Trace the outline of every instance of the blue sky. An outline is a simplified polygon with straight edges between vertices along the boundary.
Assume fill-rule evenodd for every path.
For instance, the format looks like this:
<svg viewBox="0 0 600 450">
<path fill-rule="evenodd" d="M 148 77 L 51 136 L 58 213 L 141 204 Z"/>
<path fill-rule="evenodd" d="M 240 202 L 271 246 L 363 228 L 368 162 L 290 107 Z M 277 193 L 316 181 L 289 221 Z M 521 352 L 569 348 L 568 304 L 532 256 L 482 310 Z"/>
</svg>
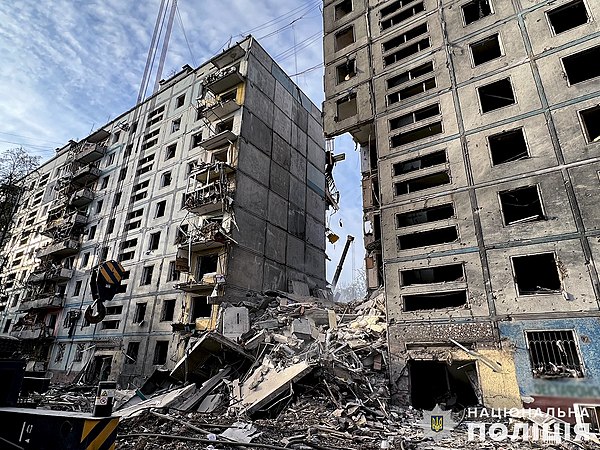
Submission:
<svg viewBox="0 0 600 450">
<path fill-rule="evenodd" d="M 77 140 L 133 106 L 137 97 L 160 0 L 135 1 L 131 0 L 20 0 L 16 2 L 0 2 L 0 52 L 3 57 L 0 72 L 0 150 L 21 146 L 45 160 L 70 139 Z M 235 42 L 248 33 L 253 34 L 289 75 L 312 68 L 322 62 L 322 0 L 179 0 L 163 76 L 167 77 L 186 64 L 197 66 L 225 47 L 229 41 Z M 337 165 L 334 173 L 342 198 L 340 211 L 329 218 L 329 227 L 342 237 L 335 246 L 328 243 L 327 252 L 332 261 L 328 263 L 328 277 L 330 281 L 348 233 L 357 237 L 342 275 L 341 282 L 348 282 L 352 277 L 352 268 L 359 269 L 363 264 L 362 235 L 362 217 L 359 155 L 351 139 L 345 136 L 335 141 L 336 153 L 345 152 L 347 160 Z M 292 78 L 318 106 L 323 100 L 323 68 L 319 67 Z"/>
</svg>

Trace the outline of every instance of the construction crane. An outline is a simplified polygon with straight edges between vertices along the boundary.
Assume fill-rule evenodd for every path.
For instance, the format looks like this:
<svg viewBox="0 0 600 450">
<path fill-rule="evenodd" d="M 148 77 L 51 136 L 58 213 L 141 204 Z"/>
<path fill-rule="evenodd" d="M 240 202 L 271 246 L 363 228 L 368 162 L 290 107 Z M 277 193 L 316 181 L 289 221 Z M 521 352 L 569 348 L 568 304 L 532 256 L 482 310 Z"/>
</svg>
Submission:
<svg viewBox="0 0 600 450">
<path fill-rule="evenodd" d="M 343 265 L 347 256 L 348 251 L 351 245 L 355 238 L 351 235 L 348 235 L 346 241 L 340 260 L 337 267 L 331 284 L 332 286 L 332 290 L 334 290 L 336 286 L 342 271 Z"/>
</svg>

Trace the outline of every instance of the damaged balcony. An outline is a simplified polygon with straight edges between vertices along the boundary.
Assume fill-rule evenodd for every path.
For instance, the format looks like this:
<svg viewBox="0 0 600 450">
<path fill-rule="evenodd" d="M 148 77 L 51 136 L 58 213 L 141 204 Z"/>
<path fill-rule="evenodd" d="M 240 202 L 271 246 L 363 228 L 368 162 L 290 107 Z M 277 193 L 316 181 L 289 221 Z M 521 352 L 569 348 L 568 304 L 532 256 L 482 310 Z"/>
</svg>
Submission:
<svg viewBox="0 0 600 450">
<path fill-rule="evenodd" d="M 237 67 L 231 66 L 216 72 L 208 76 L 204 81 L 205 87 L 215 95 L 218 95 L 230 89 L 243 82 L 244 79 Z"/>
<path fill-rule="evenodd" d="M 82 188 L 77 191 L 71 195 L 69 202 L 71 206 L 79 208 L 87 205 L 92 202 L 94 198 L 94 194 L 92 190 L 88 188 Z"/>
<path fill-rule="evenodd" d="M 198 106 L 198 108 L 209 121 L 216 121 L 231 114 L 240 108 L 241 104 L 237 100 L 237 89 L 224 93 L 219 96 L 200 100 Z"/>
<path fill-rule="evenodd" d="M 85 185 L 95 181 L 99 178 L 101 173 L 100 169 L 93 164 L 89 164 L 82 167 L 75 171 L 71 180 L 72 183 L 78 185 Z"/>
<path fill-rule="evenodd" d="M 49 294 L 47 293 L 45 294 L 43 293 L 31 298 L 24 298 L 18 310 L 25 311 L 37 310 L 52 309 L 58 309 L 62 308 L 64 299 L 64 295 L 53 293 Z"/>
<path fill-rule="evenodd" d="M 216 272 L 209 272 L 211 273 L 206 273 L 199 277 L 195 279 L 191 277 L 187 282 L 177 284 L 174 288 L 190 293 L 210 293 L 218 284 L 222 284 L 226 281 L 224 275 Z"/>
<path fill-rule="evenodd" d="M 86 215 L 76 212 L 59 218 L 54 218 L 55 216 L 50 217 L 46 224 L 42 234 L 52 237 L 57 229 L 62 228 L 70 228 L 80 226 L 84 226 L 87 222 L 88 219 Z"/>
<path fill-rule="evenodd" d="M 64 257 L 78 253 L 80 245 L 78 241 L 71 239 L 65 239 L 65 240 L 47 245 L 37 251 L 37 257 L 42 258 L 48 256 Z"/>
<path fill-rule="evenodd" d="M 106 151 L 106 147 L 100 144 L 88 142 L 87 141 L 81 143 L 76 146 L 74 160 L 81 164 L 88 164 L 98 160 L 102 158 Z"/>
<path fill-rule="evenodd" d="M 225 184 L 219 181 L 216 181 L 187 194 L 186 198 L 185 207 L 189 211 L 198 215 L 202 215 L 217 211 L 222 210 L 229 195 L 229 189 Z"/>
<path fill-rule="evenodd" d="M 234 172 L 235 168 L 224 162 L 214 162 L 216 163 L 209 164 L 205 163 L 198 166 L 191 174 L 197 180 L 205 184 L 208 184 L 220 179 L 222 179 L 222 177 Z"/>
<path fill-rule="evenodd" d="M 237 140 L 237 135 L 232 131 L 226 129 L 211 137 L 204 140 L 199 143 L 201 147 L 208 151 L 216 150 L 220 148 L 225 147 L 231 144 Z"/>
<path fill-rule="evenodd" d="M 47 281 L 57 282 L 68 281 L 74 274 L 74 270 L 61 267 L 56 267 L 54 268 L 50 268 L 46 270 L 37 270 L 32 273 L 31 274 L 28 279 L 28 283 L 41 283 Z"/>
<path fill-rule="evenodd" d="M 21 339 L 43 339 L 54 338 L 53 330 L 44 323 L 29 324 L 21 325 L 16 324 L 11 330 L 10 335 Z"/>
<path fill-rule="evenodd" d="M 220 248 L 224 246 L 227 240 L 227 236 L 221 226 L 217 223 L 209 223 L 198 229 L 193 231 L 190 235 L 185 237 L 179 244 L 180 249 L 190 250 L 192 252 L 198 252 Z"/>
</svg>

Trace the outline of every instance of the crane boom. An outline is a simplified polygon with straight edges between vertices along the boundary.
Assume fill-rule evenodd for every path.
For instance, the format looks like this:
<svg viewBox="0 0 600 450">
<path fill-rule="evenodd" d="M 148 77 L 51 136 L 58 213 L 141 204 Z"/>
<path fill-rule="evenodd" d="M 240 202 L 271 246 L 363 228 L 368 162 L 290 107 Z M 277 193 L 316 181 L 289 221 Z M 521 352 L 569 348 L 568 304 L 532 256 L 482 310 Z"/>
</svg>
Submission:
<svg viewBox="0 0 600 450">
<path fill-rule="evenodd" d="M 348 235 L 346 241 L 342 254 L 334 275 L 332 283 L 332 289 L 335 289 L 336 286 L 342 271 L 343 265 L 347 256 L 348 251 L 351 244 L 354 240 L 354 238 L 352 235 Z"/>
</svg>

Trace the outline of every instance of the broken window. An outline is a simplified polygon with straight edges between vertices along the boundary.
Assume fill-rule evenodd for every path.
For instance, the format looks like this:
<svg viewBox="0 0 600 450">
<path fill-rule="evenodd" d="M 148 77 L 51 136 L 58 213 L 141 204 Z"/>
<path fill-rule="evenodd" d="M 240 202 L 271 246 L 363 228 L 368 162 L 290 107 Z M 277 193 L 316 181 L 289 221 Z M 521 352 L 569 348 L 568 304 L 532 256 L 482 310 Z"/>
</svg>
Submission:
<svg viewBox="0 0 600 450">
<path fill-rule="evenodd" d="M 464 20 L 466 25 L 468 25 L 494 13 L 493 12 L 491 6 L 490 0 L 474 0 L 469 2 L 462 6 L 462 11 Z"/>
<path fill-rule="evenodd" d="M 354 31 L 353 25 L 349 27 L 344 29 L 335 34 L 335 51 L 338 51 L 350 45 L 355 42 Z"/>
<path fill-rule="evenodd" d="M 579 112 L 583 125 L 585 134 L 588 142 L 591 143 L 600 142 L 600 105 L 592 108 L 585 110 Z"/>
<path fill-rule="evenodd" d="M 108 329 L 112 330 L 114 329 L 118 329 L 120 324 L 120 321 L 118 320 L 103 320 L 102 323 L 101 329 L 105 330 Z"/>
<path fill-rule="evenodd" d="M 165 187 L 170 185 L 172 180 L 172 176 L 171 171 L 167 171 L 162 174 L 161 177 L 160 187 Z"/>
<path fill-rule="evenodd" d="M 397 13 L 384 20 L 380 20 L 380 26 L 382 30 L 386 30 L 403 22 L 409 19 L 419 13 L 425 11 L 424 2 L 419 2 L 411 7 Z M 391 13 L 392 9 L 397 6 L 401 7 L 408 2 L 396 2 L 394 4 L 382 9 L 382 18 L 386 15 Z"/>
<path fill-rule="evenodd" d="M 98 226 L 94 225 L 90 227 L 88 231 L 88 240 L 91 240 L 95 238 L 96 231 Z"/>
<path fill-rule="evenodd" d="M 196 318 L 205 318 L 211 316 L 212 309 L 212 305 L 208 303 L 207 297 L 205 296 L 192 297 L 192 308 L 190 316 L 190 321 L 194 322 Z"/>
<path fill-rule="evenodd" d="M 391 139 L 391 146 L 396 147 L 407 144 L 439 134 L 443 133 L 442 122 L 438 121 L 415 129 L 394 135 Z"/>
<path fill-rule="evenodd" d="M 463 264 L 449 264 L 451 265 L 446 265 L 417 269 L 413 269 L 400 271 L 401 286 L 407 286 L 419 284 L 441 283 L 459 281 L 464 281 L 464 271 Z"/>
<path fill-rule="evenodd" d="M 415 38 L 422 35 L 427 33 L 428 30 L 427 23 L 424 23 L 420 25 L 413 28 L 386 41 L 382 45 L 382 50 L 384 53 L 394 48 L 398 47 Z"/>
<path fill-rule="evenodd" d="M 165 156 L 165 160 L 168 160 L 174 158 L 176 155 L 176 148 L 177 144 L 173 144 L 166 147 Z"/>
<path fill-rule="evenodd" d="M 428 118 L 436 116 L 440 114 L 439 104 L 433 104 L 435 105 L 430 105 L 411 112 L 389 120 L 389 126 L 391 131 L 400 128 L 410 125 L 416 122 L 424 120 Z"/>
<path fill-rule="evenodd" d="M 163 302 L 160 321 L 172 321 L 174 317 L 175 304 L 175 300 L 163 300 Z"/>
<path fill-rule="evenodd" d="M 535 378 L 579 378 L 583 377 L 583 368 L 577 345 L 575 332 L 568 330 L 545 330 L 543 331 L 527 331 L 526 335 L 532 371 Z"/>
<path fill-rule="evenodd" d="M 142 275 L 141 278 L 140 282 L 140 286 L 149 285 L 151 284 L 154 267 L 153 265 L 151 266 L 147 266 L 143 267 Z"/>
<path fill-rule="evenodd" d="M 588 424 L 590 433 L 600 434 L 600 405 L 573 404 L 576 407 L 577 423 Z"/>
<path fill-rule="evenodd" d="M 137 303 L 135 312 L 133 322 L 139 324 L 145 319 L 145 315 L 147 307 L 147 303 Z"/>
<path fill-rule="evenodd" d="M 508 225 L 539 220 L 544 220 L 545 218 L 537 185 L 503 191 L 499 191 L 499 196 L 504 223 L 504 225 Z"/>
<path fill-rule="evenodd" d="M 428 73 L 432 73 L 434 69 L 434 65 L 433 62 L 428 62 L 423 64 L 404 72 L 390 78 L 386 82 L 387 89 L 391 89 L 413 79 L 420 77 Z"/>
<path fill-rule="evenodd" d="M 563 64 L 569 84 L 572 85 L 592 79 L 600 76 L 600 63 L 597 62 L 600 60 L 600 46 L 597 46 L 566 57 L 562 59 Z"/>
<path fill-rule="evenodd" d="M 467 293 L 463 290 L 458 291 L 442 292 L 435 292 L 424 294 L 403 295 L 402 298 L 403 299 L 404 311 L 411 312 L 409 311 L 430 310 L 457 307 L 459 307 L 467 304 Z"/>
<path fill-rule="evenodd" d="M 106 189 L 108 187 L 109 177 L 110 176 L 107 176 L 102 178 L 101 183 L 100 189 Z"/>
<path fill-rule="evenodd" d="M 153 363 L 155 365 L 163 365 L 167 362 L 168 349 L 169 341 L 156 341 Z"/>
<path fill-rule="evenodd" d="M 103 204 L 103 200 L 99 200 L 96 205 L 96 214 L 99 214 L 102 210 Z"/>
<path fill-rule="evenodd" d="M 478 88 L 478 92 L 481 105 L 482 113 L 484 113 L 514 104 L 516 102 L 509 77 Z"/>
<path fill-rule="evenodd" d="M 83 360 L 83 356 L 85 349 L 85 343 L 77 343 L 74 358 L 74 362 L 80 362 Z"/>
<path fill-rule="evenodd" d="M 192 142 L 191 147 L 194 148 L 198 147 L 200 146 L 203 139 L 202 138 L 202 133 L 197 133 L 192 136 Z"/>
<path fill-rule="evenodd" d="M 337 84 L 347 81 L 356 76 L 356 61 L 353 59 L 348 59 L 345 63 L 338 65 L 336 68 Z"/>
<path fill-rule="evenodd" d="M 436 187 L 451 183 L 450 175 L 448 170 L 439 172 L 423 176 L 400 182 L 394 183 L 395 193 L 397 195 L 402 195 L 416 192 L 434 187 Z"/>
<path fill-rule="evenodd" d="M 548 294 L 560 292 L 561 286 L 561 282 L 556 262 L 554 253 L 543 253 L 539 254 L 512 257 L 512 262 L 514 271 L 515 281 L 519 295 Z"/>
<path fill-rule="evenodd" d="M 148 250 L 157 250 L 159 246 L 161 233 L 160 232 L 150 233 L 149 245 Z"/>
<path fill-rule="evenodd" d="M 175 109 L 179 108 L 183 106 L 185 101 L 185 94 L 183 94 L 176 98 L 175 105 Z"/>
<path fill-rule="evenodd" d="M 387 66 L 396 63 L 413 55 L 425 49 L 430 47 L 430 42 L 429 38 L 425 38 L 403 48 L 384 57 L 384 65 Z"/>
<path fill-rule="evenodd" d="M 129 342 L 127 348 L 125 362 L 125 364 L 135 364 L 137 360 L 138 354 L 139 352 L 140 342 Z"/>
<path fill-rule="evenodd" d="M 425 92 L 432 89 L 436 88 L 436 83 L 435 76 L 431 78 L 427 79 L 413 85 L 408 86 L 401 90 L 387 95 L 386 97 L 388 105 L 390 105 Z"/>
<path fill-rule="evenodd" d="M 357 104 L 356 93 L 353 93 L 337 101 L 337 110 L 336 121 L 342 121 L 351 117 L 355 116 L 357 113 Z"/>
<path fill-rule="evenodd" d="M 409 360 L 408 365 L 408 370 L 410 385 L 410 395 L 412 407 L 431 410 L 437 405 L 441 403 L 445 404 L 447 410 L 458 408 L 462 410 L 466 407 L 475 406 L 481 403 L 478 398 L 479 387 L 476 365 L 474 361 L 460 360 L 449 363 L 442 361 Z"/>
<path fill-rule="evenodd" d="M 448 219 L 454 217 L 454 208 L 452 204 L 445 204 L 443 205 L 435 206 L 405 213 L 396 214 L 396 224 L 397 228 L 401 228 L 424 223 L 428 223 Z"/>
<path fill-rule="evenodd" d="M 484 63 L 500 57 L 502 54 L 498 34 L 490 36 L 471 44 L 470 45 L 474 66 L 480 65 Z"/>
<path fill-rule="evenodd" d="M 155 218 L 163 217 L 165 214 L 166 204 L 166 200 L 165 200 L 158 202 L 156 205 L 156 209 Z"/>
<path fill-rule="evenodd" d="M 176 262 L 174 261 L 170 261 L 169 264 L 167 281 L 179 281 L 181 273 L 180 270 L 177 270 Z"/>
<path fill-rule="evenodd" d="M 227 131 L 231 131 L 233 130 L 234 120 L 233 118 L 219 122 L 216 126 L 216 131 L 217 133 L 221 133 Z"/>
<path fill-rule="evenodd" d="M 218 258 L 219 260 L 217 253 L 212 255 L 208 255 L 198 256 L 197 259 L 196 274 L 196 278 L 199 282 L 205 274 L 217 272 L 218 264 Z"/>
<path fill-rule="evenodd" d="M 393 164 L 393 175 L 398 176 L 418 170 L 446 163 L 447 159 L 446 150 L 441 150 L 435 152 L 429 153 L 422 156 Z"/>
<path fill-rule="evenodd" d="M 338 20 L 344 17 L 352 12 L 353 8 L 352 4 L 352 0 L 344 0 L 334 6 L 334 14 L 335 20 Z"/>
<path fill-rule="evenodd" d="M 398 250 L 405 250 L 429 246 L 456 242 L 458 239 L 458 230 L 456 226 L 450 226 L 431 230 L 421 231 L 409 234 L 398 236 Z"/>
<path fill-rule="evenodd" d="M 123 309 L 123 306 L 121 305 L 117 305 L 115 306 L 110 306 L 106 307 L 106 315 L 114 315 L 121 314 Z"/>
<path fill-rule="evenodd" d="M 59 343 L 56 347 L 56 352 L 54 362 L 57 363 L 62 361 L 66 348 L 66 344 L 62 343 Z"/>
<path fill-rule="evenodd" d="M 558 34 L 571 29 L 588 22 L 589 18 L 583 0 L 576 0 L 551 10 L 547 12 L 548 19 L 551 27 L 554 33 Z"/>
<path fill-rule="evenodd" d="M 108 221 L 106 233 L 109 234 L 113 233 L 115 225 L 115 218 L 112 218 Z"/>
<path fill-rule="evenodd" d="M 492 165 L 497 165 L 513 161 L 529 158 L 528 150 L 523 131 L 524 130 L 521 128 L 507 131 L 497 134 L 488 137 L 489 146 L 491 155 Z"/>
<path fill-rule="evenodd" d="M 74 297 L 76 297 L 80 295 L 82 285 L 82 281 L 81 280 L 77 280 L 75 284 L 73 294 Z"/>
<path fill-rule="evenodd" d="M 181 127 L 181 118 L 180 118 L 173 120 L 171 126 L 171 133 L 173 133 L 179 131 Z"/>
</svg>

